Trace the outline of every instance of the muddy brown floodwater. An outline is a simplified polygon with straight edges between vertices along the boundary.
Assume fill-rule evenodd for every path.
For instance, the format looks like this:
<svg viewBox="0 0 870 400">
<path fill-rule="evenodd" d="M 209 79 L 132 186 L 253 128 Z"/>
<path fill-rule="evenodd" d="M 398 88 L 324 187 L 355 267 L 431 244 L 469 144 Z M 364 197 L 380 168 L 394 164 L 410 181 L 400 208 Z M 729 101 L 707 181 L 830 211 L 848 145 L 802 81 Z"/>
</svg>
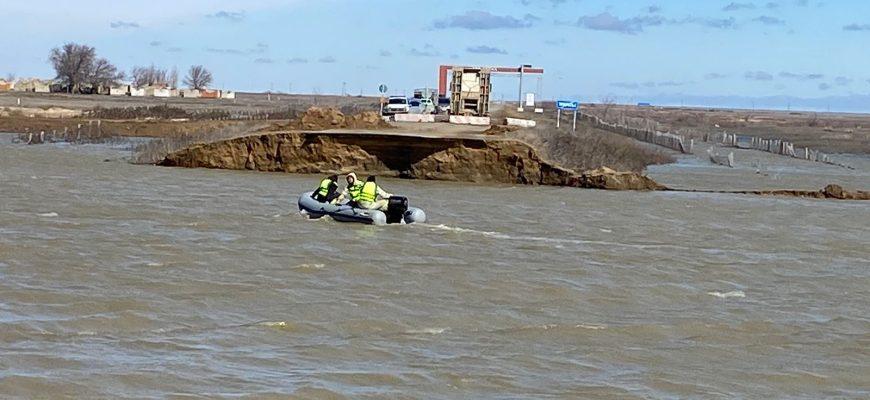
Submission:
<svg viewBox="0 0 870 400">
<path fill-rule="evenodd" d="M 106 146 L 14 145 L 5 136 L 0 143 L 0 398 L 181 398 L 190 395 L 223 398 L 293 395 L 302 398 L 870 398 L 870 208 L 863 202 L 668 192 L 615 192 L 546 187 L 489 186 L 425 181 L 383 180 L 387 190 L 408 195 L 431 219 L 426 225 L 376 227 L 304 219 L 295 213 L 296 195 L 317 185 L 319 176 L 129 165 L 121 159 L 130 153 Z M 688 165 L 653 171 L 670 185 L 680 185 L 680 171 L 701 167 Z M 693 178 L 708 183 L 716 175 L 707 170 Z"/>
</svg>

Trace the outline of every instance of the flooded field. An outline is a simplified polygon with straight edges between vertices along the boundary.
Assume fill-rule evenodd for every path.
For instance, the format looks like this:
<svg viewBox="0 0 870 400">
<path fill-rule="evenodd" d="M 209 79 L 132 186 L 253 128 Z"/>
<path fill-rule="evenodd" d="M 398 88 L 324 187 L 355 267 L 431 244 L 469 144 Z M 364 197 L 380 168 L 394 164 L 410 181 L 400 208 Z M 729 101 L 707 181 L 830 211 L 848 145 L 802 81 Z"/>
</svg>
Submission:
<svg viewBox="0 0 870 400">
<path fill-rule="evenodd" d="M 97 145 L 15 145 L 0 136 L 0 398 L 152 398 L 297 396 L 301 398 L 870 398 L 870 203 L 669 192 L 614 192 L 531 186 L 490 186 L 422 181 L 382 180 L 386 190 L 406 195 L 430 217 L 427 225 L 376 227 L 306 219 L 296 214 L 296 196 L 318 184 L 319 176 L 140 166 L 124 161 L 129 152 Z M 672 187 L 744 188 L 737 173 L 689 162 L 652 168 L 651 175 Z M 854 189 L 870 189 L 866 172 L 834 172 L 815 181 L 787 169 L 778 172 L 785 188 L 798 181 L 814 190 L 840 179 Z"/>
</svg>

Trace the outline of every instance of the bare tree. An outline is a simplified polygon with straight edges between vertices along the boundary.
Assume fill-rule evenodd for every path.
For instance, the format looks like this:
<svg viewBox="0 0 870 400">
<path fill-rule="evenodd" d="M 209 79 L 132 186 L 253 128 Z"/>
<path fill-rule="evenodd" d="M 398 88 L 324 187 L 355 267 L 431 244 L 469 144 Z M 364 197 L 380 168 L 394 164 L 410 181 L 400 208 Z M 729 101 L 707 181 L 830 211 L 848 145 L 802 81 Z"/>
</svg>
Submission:
<svg viewBox="0 0 870 400">
<path fill-rule="evenodd" d="M 177 88 L 179 79 L 177 66 L 173 66 L 173 67 L 169 75 L 168 82 L 171 88 Z"/>
<path fill-rule="evenodd" d="M 606 121 L 607 115 L 610 109 L 614 106 L 615 102 L 615 101 L 614 97 L 610 96 L 606 96 L 601 98 L 601 104 L 603 105 L 604 109 L 601 118 L 602 121 Z"/>
<path fill-rule="evenodd" d="M 184 84 L 194 89 L 205 89 L 214 81 L 211 73 L 201 65 L 195 65 L 190 67 L 187 77 L 184 80 Z"/>
<path fill-rule="evenodd" d="M 103 58 L 100 58 L 95 61 L 89 73 L 87 81 L 94 89 L 98 89 L 100 87 L 108 87 L 117 85 L 119 81 L 123 80 L 125 76 L 124 72 L 119 72 L 116 67 Z"/>
<path fill-rule="evenodd" d="M 70 42 L 65 44 L 60 48 L 55 48 L 51 50 L 49 60 L 56 72 L 56 76 L 66 87 L 68 92 L 80 92 L 81 86 L 87 80 L 93 69 L 96 56 L 95 48 L 86 45 L 82 45 Z"/>
<path fill-rule="evenodd" d="M 169 77 L 166 69 L 159 68 L 152 64 L 152 65 L 144 67 L 138 66 L 133 68 L 131 72 L 132 83 L 135 87 L 139 88 L 147 86 L 160 85 L 169 85 L 170 83 Z"/>
<path fill-rule="evenodd" d="M 16 77 L 16 74 L 12 73 L 7 73 L 5 77 L 5 81 L 10 82 L 11 82 L 15 81 Z"/>
</svg>

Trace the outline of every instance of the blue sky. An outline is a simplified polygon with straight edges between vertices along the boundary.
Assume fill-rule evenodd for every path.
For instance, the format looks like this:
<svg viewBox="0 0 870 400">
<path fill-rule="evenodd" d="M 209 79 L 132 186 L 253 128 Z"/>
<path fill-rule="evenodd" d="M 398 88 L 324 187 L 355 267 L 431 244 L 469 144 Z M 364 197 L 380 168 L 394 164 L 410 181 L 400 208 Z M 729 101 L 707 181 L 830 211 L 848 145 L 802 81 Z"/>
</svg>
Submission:
<svg viewBox="0 0 870 400">
<path fill-rule="evenodd" d="M 375 94 L 378 83 L 386 83 L 392 93 L 410 92 L 415 87 L 434 86 L 438 64 L 507 65 L 532 64 L 546 69 L 540 84 L 544 97 L 578 98 L 589 102 L 612 96 L 621 102 L 716 103 L 727 106 L 774 103 L 771 108 L 803 100 L 822 108 L 826 102 L 846 111 L 870 111 L 870 17 L 870 1 L 846 0 L 695 1 L 539 0 L 467 1 L 299 1 L 153 0 L 146 2 L 84 0 L 72 1 L 0 1 L 8 17 L 0 27 L 0 74 L 49 77 L 53 74 L 46 61 L 49 50 L 69 40 L 89 44 L 125 71 L 137 65 L 177 66 L 183 72 L 190 64 L 202 64 L 213 70 L 217 87 L 239 90 L 304 92 L 340 93 L 344 82 L 350 94 Z M 502 77 L 495 80 L 496 98 L 516 98 L 516 78 Z M 532 77 L 525 87 L 536 90 L 539 82 Z"/>
</svg>

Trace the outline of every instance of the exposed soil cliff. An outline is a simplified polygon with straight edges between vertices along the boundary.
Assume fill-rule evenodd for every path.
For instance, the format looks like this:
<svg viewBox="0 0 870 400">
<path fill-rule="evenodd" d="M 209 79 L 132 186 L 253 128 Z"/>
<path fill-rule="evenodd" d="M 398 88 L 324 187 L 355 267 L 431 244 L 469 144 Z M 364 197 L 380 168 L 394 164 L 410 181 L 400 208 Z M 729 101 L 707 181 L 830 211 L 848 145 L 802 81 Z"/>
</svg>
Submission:
<svg viewBox="0 0 870 400">
<path fill-rule="evenodd" d="M 672 190 L 643 175 L 632 172 L 618 172 L 606 167 L 579 173 L 560 167 L 542 159 L 532 147 L 520 140 L 499 138 L 437 138 L 385 133 L 291 132 L 278 132 L 241 137 L 205 144 L 199 144 L 171 153 L 158 164 L 166 166 L 243 169 L 297 173 L 340 173 L 354 171 L 359 173 L 418 179 L 495 183 L 567 186 L 611 190 Z M 782 190 L 756 191 L 708 191 L 682 190 L 678 191 L 801 197 L 825 199 L 870 200 L 870 191 L 848 191 L 837 185 L 829 185 L 820 191 Z"/>
<path fill-rule="evenodd" d="M 600 170 L 582 174 L 552 164 L 540 158 L 535 150 L 521 141 L 506 139 L 430 138 L 402 135 L 379 134 L 285 132 L 247 136 L 213 143 L 196 145 L 170 154 L 158 164 L 168 166 L 243 169 L 300 173 L 322 173 L 354 171 L 382 175 L 418 179 L 517 184 L 537 184 L 623 190 L 655 190 L 665 188 L 646 177 L 635 173 L 620 173 L 610 170 Z"/>
<path fill-rule="evenodd" d="M 580 182 L 574 186 L 589 188 L 612 190 L 664 190 L 666 187 L 643 175 L 633 172 L 619 172 L 606 167 L 602 167 L 594 170 L 586 171 L 579 175 Z"/>
</svg>

